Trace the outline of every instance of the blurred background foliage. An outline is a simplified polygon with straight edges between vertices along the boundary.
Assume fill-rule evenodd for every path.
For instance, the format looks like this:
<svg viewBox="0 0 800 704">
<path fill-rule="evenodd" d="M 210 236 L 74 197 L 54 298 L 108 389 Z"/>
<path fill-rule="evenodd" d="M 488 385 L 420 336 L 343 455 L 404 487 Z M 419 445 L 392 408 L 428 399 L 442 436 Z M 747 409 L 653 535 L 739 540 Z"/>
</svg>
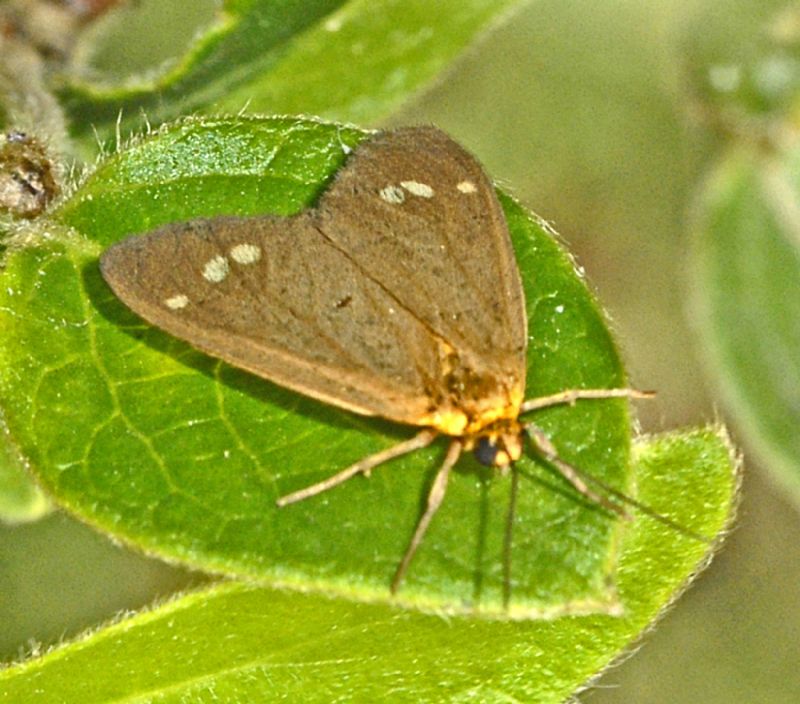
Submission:
<svg viewBox="0 0 800 704">
<path fill-rule="evenodd" d="M 800 404 L 798 301 L 797 169 L 792 140 L 800 78 L 800 6 L 777 0 L 620 0 L 604 3 L 581 0 L 537 0 L 526 3 L 487 33 L 432 86 L 398 108 L 386 101 L 385 114 L 372 116 L 372 125 L 436 123 L 474 151 L 502 186 L 554 225 L 584 268 L 612 318 L 634 384 L 659 390 L 658 400 L 640 407 L 640 422 L 645 433 L 724 418 L 745 455 L 744 489 L 738 524 L 712 567 L 645 640 L 636 656 L 608 672 L 581 699 L 588 702 L 800 702 L 800 655 L 798 471 L 800 452 L 795 438 Z M 125 609 L 134 609 L 203 578 L 127 552 L 58 512 L 40 520 L 0 527 L 0 654 L 5 660 L 77 633 Z M 121 70 L 147 70 L 159 64 L 152 57 L 185 46 L 213 3 L 187 3 L 195 16 L 163 24 L 165 32 L 151 32 L 152 45 L 124 62 L 100 23 L 93 25 L 73 53 L 76 65 L 98 77 Z M 741 221 L 749 224 L 732 244 L 720 240 Z M 42 498 L 33 496 L 31 514 L 42 514 Z M 58 139 L 66 128 L 54 122 L 48 131 Z M 166 27 L 180 27 L 179 36 L 166 35 Z M 727 258 L 714 257 L 715 245 Z"/>
</svg>

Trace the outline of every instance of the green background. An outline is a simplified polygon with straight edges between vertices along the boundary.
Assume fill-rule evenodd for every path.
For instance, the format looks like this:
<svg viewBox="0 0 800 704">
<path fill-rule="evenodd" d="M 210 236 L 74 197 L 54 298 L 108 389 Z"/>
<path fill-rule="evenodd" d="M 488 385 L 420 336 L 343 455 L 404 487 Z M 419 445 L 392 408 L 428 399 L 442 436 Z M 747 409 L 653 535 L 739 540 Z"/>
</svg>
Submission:
<svg viewBox="0 0 800 704">
<path fill-rule="evenodd" d="M 712 53 L 721 47 L 745 46 L 782 2 L 673 0 L 596 3 L 586 0 L 533 2 L 482 40 L 437 86 L 392 117 L 392 124 L 435 122 L 477 153 L 493 176 L 527 205 L 554 224 L 582 264 L 613 320 L 633 382 L 659 391 L 658 400 L 640 408 L 641 424 L 647 432 L 703 423 L 719 414 L 705 379 L 698 344 L 686 320 L 688 221 L 698 186 L 714 165 L 718 145 L 694 124 L 685 89 L 687 47 L 699 46 Z M 796 512 L 766 478 L 753 454 L 745 445 L 746 469 L 739 524 L 709 570 L 646 640 L 637 655 L 605 675 L 582 699 L 592 702 L 788 702 L 800 700 L 797 589 L 800 573 L 796 556 L 800 523 Z M 31 639 L 51 643 L 104 620 L 123 608 L 136 608 L 183 585 L 197 583 L 203 578 L 132 555 L 61 515 L 33 524 L 0 531 L 0 593 L 2 597 L 0 652 L 12 659 Z M 52 554 L 42 553 L 41 544 L 52 544 Z M 53 604 L 54 583 L 61 599 Z"/>
</svg>

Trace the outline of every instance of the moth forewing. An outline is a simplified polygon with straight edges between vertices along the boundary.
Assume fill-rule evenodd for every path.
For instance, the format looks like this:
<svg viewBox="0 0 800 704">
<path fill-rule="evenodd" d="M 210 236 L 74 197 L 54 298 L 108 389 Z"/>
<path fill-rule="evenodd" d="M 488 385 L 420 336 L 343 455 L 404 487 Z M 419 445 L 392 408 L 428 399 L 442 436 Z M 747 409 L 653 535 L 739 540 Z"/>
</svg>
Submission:
<svg viewBox="0 0 800 704">
<path fill-rule="evenodd" d="M 527 324 L 524 296 L 505 217 L 491 182 L 476 159 L 442 132 L 430 126 L 382 133 L 360 145 L 321 198 L 316 211 L 320 230 L 341 248 L 369 276 L 377 281 L 455 352 L 493 371 L 509 373 L 525 383 Z M 398 189 L 402 198 L 386 198 L 387 189 Z"/>
<path fill-rule="evenodd" d="M 433 375 L 436 361 L 427 330 L 370 279 L 362 277 L 346 257 L 322 238 L 310 223 L 307 215 L 288 219 L 224 217 L 169 226 L 140 237 L 129 238 L 109 248 L 101 258 L 101 272 L 113 290 L 128 306 L 150 323 L 235 366 L 309 396 L 366 415 L 376 415 L 411 424 L 427 409 L 423 388 L 426 370 Z M 245 251 L 251 252 L 243 263 L 235 257 Z M 397 340 L 390 346 L 384 345 L 387 338 Z"/>
</svg>

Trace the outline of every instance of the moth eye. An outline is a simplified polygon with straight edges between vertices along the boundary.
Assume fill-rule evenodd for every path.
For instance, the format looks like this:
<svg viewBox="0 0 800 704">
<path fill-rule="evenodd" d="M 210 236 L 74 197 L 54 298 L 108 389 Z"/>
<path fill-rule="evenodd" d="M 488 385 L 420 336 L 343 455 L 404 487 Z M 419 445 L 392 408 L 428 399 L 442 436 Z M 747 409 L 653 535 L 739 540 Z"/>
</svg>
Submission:
<svg viewBox="0 0 800 704">
<path fill-rule="evenodd" d="M 478 462 L 486 466 L 493 466 L 498 452 L 498 448 L 488 437 L 481 437 L 474 449 L 474 455 Z"/>
</svg>

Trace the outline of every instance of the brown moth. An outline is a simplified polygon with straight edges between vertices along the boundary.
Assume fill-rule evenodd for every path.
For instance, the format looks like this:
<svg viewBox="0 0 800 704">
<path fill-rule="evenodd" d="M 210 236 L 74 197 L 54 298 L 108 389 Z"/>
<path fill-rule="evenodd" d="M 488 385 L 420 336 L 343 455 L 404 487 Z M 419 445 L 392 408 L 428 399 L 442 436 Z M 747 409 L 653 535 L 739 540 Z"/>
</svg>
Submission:
<svg viewBox="0 0 800 704">
<path fill-rule="evenodd" d="M 616 513 L 626 515 L 622 507 L 589 489 L 578 470 L 562 461 L 544 433 L 519 419 L 527 411 L 588 398 L 643 396 L 630 389 L 579 389 L 525 401 L 527 321 L 523 291 L 504 215 L 492 184 L 477 161 L 444 133 L 429 126 L 381 132 L 359 145 L 314 207 L 291 217 L 216 217 L 169 225 L 145 235 L 131 237 L 107 249 L 100 260 L 102 275 L 119 298 L 145 320 L 213 356 L 300 393 L 353 412 L 423 428 L 414 437 L 364 459 L 321 482 L 280 498 L 280 507 L 312 497 L 393 458 L 426 446 L 441 434 L 450 438 L 448 453 L 433 482 L 426 507 L 391 583 L 393 593 L 398 587 L 444 495 L 449 475 L 463 450 L 473 450 L 479 462 L 506 471 L 521 455 L 524 432 L 539 451 L 578 491 Z"/>
</svg>

